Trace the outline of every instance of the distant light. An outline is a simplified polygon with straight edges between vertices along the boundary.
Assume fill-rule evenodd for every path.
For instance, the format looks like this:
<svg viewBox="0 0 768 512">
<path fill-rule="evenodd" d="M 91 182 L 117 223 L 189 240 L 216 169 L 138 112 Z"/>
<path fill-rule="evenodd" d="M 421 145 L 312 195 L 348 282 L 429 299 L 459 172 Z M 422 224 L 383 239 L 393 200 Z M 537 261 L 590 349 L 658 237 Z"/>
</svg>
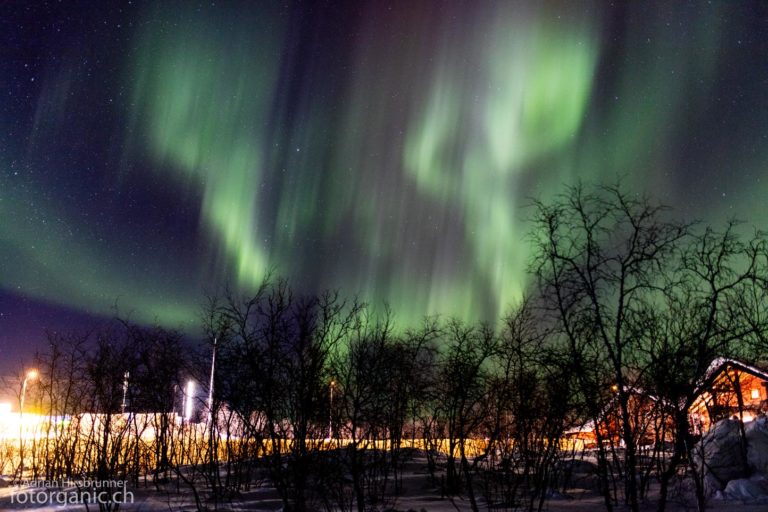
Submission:
<svg viewBox="0 0 768 512">
<path fill-rule="evenodd" d="M 188 422 L 190 421 L 192 416 L 193 410 L 193 399 L 195 388 L 194 381 L 191 380 L 187 383 L 185 395 L 185 400 L 184 419 Z"/>
<path fill-rule="evenodd" d="M 36 369 L 32 369 L 27 372 L 26 377 L 29 379 L 36 379 L 39 375 L 38 371 Z"/>
<path fill-rule="evenodd" d="M 12 407 L 10 403 L 2 402 L 4 403 L 0 403 L 0 415 L 3 415 L 11 413 Z"/>
<path fill-rule="evenodd" d="M 760 399 L 760 393 L 759 389 L 755 388 L 754 388 L 752 389 L 751 390 L 751 398 L 755 400 L 758 399 Z"/>
</svg>

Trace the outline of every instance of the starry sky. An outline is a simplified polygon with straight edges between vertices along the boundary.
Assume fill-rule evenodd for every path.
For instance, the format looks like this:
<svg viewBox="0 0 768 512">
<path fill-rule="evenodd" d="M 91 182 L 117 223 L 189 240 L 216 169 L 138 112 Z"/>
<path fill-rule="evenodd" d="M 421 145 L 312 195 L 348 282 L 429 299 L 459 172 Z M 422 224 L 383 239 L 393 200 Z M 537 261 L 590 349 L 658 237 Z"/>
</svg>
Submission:
<svg viewBox="0 0 768 512">
<path fill-rule="evenodd" d="M 472 320 L 494 320 L 519 298 L 527 286 L 526 205 L 532 197 L 549 198 L 577 179 L 593 183 L 622 181 L 631 190 L 648 192 L 688 217 L 719 223 L 732 215 L 764 228 L 768 187 L 768 4 L 764 2 L 613 2 L 361 1 L 343 2 L 3 2 L 0 27 L 0 360 L 16 362 L 41 343 L 43 330 L 81 328 L 118 311 L 138 321 L 193 330 L 204 294 L 226 285 L 247 293 L 271 270 L 307 293 L 333 287 L 376 303 L 388 302 L 402 324 L 436 313 Z"/>
</svg>

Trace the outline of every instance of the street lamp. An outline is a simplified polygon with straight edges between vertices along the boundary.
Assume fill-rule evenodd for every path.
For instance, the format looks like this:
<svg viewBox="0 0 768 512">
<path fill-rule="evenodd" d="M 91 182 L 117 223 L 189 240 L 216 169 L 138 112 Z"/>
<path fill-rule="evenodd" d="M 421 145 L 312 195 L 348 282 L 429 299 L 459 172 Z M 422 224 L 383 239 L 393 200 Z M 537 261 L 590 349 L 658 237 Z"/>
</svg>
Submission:
<svg viewBox="0 0 768 512">
<path fill-rule="evenodd" d="M 217 348 L 217 337 L 214 337 L 212 350 L 211 369 L 210 374 L 209 389 L 209 393 L 207 402 L 208 408 L 208 423 L 212 431 L 213 421 L 213 416 L 212 414 L 213 410 L 214 388 L 215 365 Z"/>
<path fill-rule="evenodd" d="M 188 425 L 191 421 L 193 409 L 193 397 L 195 390 L 195 386 L 194 381 L 190 380 L 186 386 L 185 396 L 184 415 L 184 419 Z"/>
<path fill-rule="evenodd" d="M 130 372 L 125 370 L 123 377 L 123 392 L 121 406 L 121 414 L 125 414 L 127 403 L 127 395 L 129 386 Z"/>
<path fill-rule="evenodd" d="M 19 454 L 20 458 L 19 471 L 19 478 L 23 480 L 24 450 L 24 438 L 23 415 L 24 405 L 26 392 L 29 380 L 32 380 L 38 378 L 38 370 L 32 369 L 27 372 L 23 381 L 20 397 L 19 426 Z"/>
<path fill-rule="evenodd" d="M 330 380 L 330 396 L 329 419 L 329 440 L 333 439 L 333 429 L 332 425 L 333 421 L 333 396 L 334 388 L 336 384 L 335 380 Z"/>
<path fill-rule="evenodd" d="M 32 379 L 36 379 L 39 375 L 37 370 L 33 369 L 28 371 L 23 381 L 21 394 L 20 397 L 20 414 L 24 413 L 23 412 L 25 397 L 28 381 Z"/>
</svg>

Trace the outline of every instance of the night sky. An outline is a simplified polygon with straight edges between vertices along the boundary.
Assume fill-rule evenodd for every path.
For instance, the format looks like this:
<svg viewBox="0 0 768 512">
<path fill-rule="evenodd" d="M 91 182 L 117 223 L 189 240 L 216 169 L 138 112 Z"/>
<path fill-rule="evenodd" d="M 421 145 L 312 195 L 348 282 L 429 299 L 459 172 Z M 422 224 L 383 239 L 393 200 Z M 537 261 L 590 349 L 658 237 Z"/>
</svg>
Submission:
<svg viewBox="0 0 768 512">
<path fill-rule="evenodd" d="M 532 196 L 548 198 L 577 178 L 593 183 L 622 181 L 631 191 L 646 191 L 688 217 L 717 223 L 733 216 L 768 229 L 768 2 L 559 3 L 402 1 L 201 3 L 197 2 L 16 2 L 0 4 L 0 367 L 8 368 L 41 344 L 43 329 L 83 328 L 118 311 L 137 320 L 193 330 L 204 293 L 227 284 L 245 292 L 260 282 L 267 268 L 289 278 L 297 289 L 309 292 L 332 287 L 377 303 L 388 301 L 402 324 L 436 312 L 468 319 L 497 319 L 526 288 L 526 205 Z"/>
</svg>

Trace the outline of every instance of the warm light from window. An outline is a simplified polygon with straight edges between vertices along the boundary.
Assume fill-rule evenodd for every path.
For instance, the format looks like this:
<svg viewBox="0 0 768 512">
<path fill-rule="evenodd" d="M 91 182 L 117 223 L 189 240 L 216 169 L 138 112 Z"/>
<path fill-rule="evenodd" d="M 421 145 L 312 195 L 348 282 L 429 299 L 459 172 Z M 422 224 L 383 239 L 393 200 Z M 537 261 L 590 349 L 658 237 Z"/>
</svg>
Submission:
<svg viewBox="0 0 768 512">
<path fill-rule="evenodd" d="M 760 393 L 759 389 L 754 388 L 752 389 L 751 390 L 751 398 L 754 399 L 760 399 Z"/>
</svg>

